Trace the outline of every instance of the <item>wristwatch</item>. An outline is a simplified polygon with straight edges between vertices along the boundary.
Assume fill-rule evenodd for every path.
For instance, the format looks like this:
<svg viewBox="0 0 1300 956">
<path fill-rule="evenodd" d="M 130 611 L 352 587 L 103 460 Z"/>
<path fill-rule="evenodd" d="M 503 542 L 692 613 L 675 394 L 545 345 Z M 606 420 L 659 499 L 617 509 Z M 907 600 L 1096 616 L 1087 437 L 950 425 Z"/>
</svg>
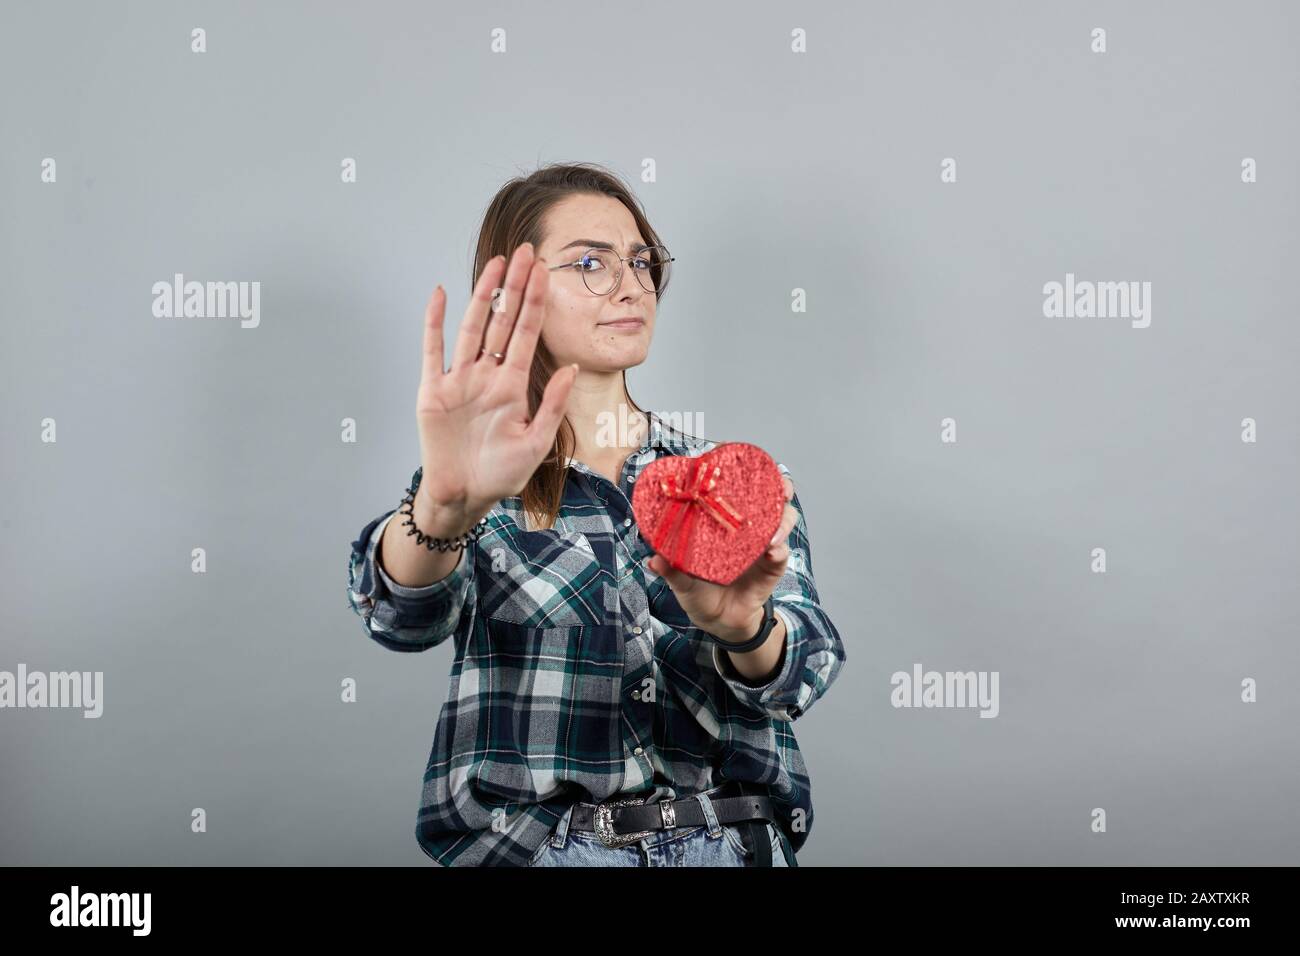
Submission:
<svg viewBox="0 0 1300 956">
<path fill-rule="evenodd" d="M 755 650 L 763 644 L 777 623 L 777 619 L 774 612 L 773 598 L 769 595 L 763 605 L 764 617 L 756 635 L 752 638 L 742 643 L 734 643 L 721 640 L 712 635 L 708 635 L 714 642 L 725 649 L 732 652 L 749 652 Z"/>
</svg>

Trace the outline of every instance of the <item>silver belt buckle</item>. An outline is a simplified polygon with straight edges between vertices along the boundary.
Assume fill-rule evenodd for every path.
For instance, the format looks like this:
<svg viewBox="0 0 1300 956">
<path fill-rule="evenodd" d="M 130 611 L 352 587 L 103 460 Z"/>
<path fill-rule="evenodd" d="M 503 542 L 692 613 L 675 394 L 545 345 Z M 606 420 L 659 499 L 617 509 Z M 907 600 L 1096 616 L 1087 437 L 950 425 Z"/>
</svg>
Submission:
<svg viewBox="0 0 1300 956">
<path fill-rule="evenodd" d="M 614 848 L 635 842 L 655 832 L 654 829 L 630 833 L 616 833 L 613 829 L 611 811 L 613 807 L 643 805 L 643 800 L 633 797 L 608 800 L 596 805 L 593 815 L 593 828 L 602 843 L 607 847 Z"/>
</svg>

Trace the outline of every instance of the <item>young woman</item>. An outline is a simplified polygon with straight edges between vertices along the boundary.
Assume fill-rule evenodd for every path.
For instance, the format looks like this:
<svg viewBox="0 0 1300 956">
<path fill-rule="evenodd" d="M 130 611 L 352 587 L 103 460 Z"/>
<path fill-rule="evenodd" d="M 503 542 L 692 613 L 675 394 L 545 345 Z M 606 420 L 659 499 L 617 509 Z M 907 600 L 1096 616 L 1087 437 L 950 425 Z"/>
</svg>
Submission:
<svg viewBox="0 0 1300 956">
<path fill-rule="evenodd" d="M 352 545 L 348 598 L 375 642 L 394 651 L 419 651 L 454 642 L 449 694 L 436 726 L 415 833 L 424 852 L 441 865 L 793 865 L 813 823 L 809 778 L 790 725 L 827 690 L 846 658 L 840 637 L 817 599 L 806 523 L 785 464 L 786 514 L 769 547 L 733 585 L 721 586 L 673 570 L 639 535 L 631 506 L 632 488 L 648 464 L 665 455 L 697 456 L 719 443 L 690 435 L 631 402 L 625 370 L 645 362 L 673 260 L 626 185 L 595 164 L 553 165 L 507 183 L 491 202 L 478 238 L 474 288 L 449 363 L 444 353 L 445 292 L 439 284 L 425 309 L 423 368 L 416 407 L 422 461 L 400 506 L 369 522 Z"/>
</svg>

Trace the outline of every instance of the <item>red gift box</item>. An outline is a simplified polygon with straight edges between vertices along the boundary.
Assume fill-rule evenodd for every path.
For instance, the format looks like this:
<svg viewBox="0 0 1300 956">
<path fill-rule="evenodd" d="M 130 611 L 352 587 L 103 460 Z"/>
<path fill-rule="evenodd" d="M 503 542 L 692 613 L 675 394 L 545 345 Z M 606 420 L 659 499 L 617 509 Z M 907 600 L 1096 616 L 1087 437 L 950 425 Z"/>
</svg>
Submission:
<svg viewBox="0 0 1300 956">
<path fill-rule="evenodd" d="M 641 537 L 674 568 L 719 585 L 730 585 L 765 551 L 781 522 L 786 501 L 781 473 L 772 457 L 756 445 L 738 442 L 721 444 L 698 456 L 663 456 L 645 468 L 638 479 L 631 499 Z"/>
</svg>

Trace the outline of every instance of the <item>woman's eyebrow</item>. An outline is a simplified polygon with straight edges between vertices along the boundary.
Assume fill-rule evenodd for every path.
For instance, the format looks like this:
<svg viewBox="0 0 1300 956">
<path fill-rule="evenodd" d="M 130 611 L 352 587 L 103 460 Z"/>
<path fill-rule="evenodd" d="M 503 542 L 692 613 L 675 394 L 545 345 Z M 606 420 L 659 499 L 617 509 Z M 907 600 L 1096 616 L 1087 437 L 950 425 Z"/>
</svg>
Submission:
<svg viewBox="0 0 1300 956">
<path fill-rule="evenodd" d="M 617 251 L 616 247 L 612 244 L 607 242 L 596 240 L 579 238 L 574 240 L 563 247 L 558 251 L 563 251 L 573 247 L 580 246 L 586 248 L 593 248 L 606 249 L 612 251 Z M 631 245 L 628 250 L 628 255 L 650 248 L 650 245 L 641 243 Z"/>
</svg>

